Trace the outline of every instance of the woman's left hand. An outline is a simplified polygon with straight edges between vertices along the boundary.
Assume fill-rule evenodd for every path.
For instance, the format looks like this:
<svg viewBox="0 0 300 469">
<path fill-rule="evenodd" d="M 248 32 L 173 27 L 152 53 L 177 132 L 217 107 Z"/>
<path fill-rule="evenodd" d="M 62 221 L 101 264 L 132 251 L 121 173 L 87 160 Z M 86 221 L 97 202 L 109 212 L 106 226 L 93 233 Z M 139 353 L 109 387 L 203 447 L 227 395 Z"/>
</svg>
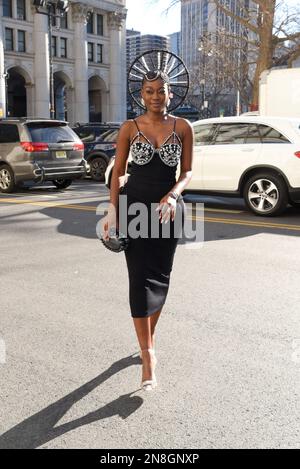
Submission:
<svg viewBox="0 0 300 469">
<path fill-rule="evenodd" d="M 159 205 L 155 210 L 160 212 L 159 216 L 161 223 L 165 222 L 166 223 L 168 222 L 170 218 L 174 221 L 176 213 L 176 207 L 177 201 L 172 197 L 168 195 L 170 194 L 166 194 L 166 196 L 165 196 L 160 200 Z"/>
</svg>

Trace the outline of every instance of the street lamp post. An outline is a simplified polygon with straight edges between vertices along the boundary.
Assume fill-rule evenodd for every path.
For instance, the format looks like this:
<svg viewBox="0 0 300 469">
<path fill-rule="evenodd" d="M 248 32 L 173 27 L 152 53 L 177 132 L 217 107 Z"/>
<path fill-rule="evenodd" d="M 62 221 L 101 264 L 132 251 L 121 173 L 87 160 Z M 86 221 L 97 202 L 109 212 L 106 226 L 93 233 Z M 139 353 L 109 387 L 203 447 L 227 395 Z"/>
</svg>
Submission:
<svg viewBox="0 0 300 469">
<path fill-rule="evenodd" d="M 4 75 L 5 79 L 5 104 L 6 116 L 9 116 L 8 101 L 8 84 L 9 74 L 7 71 Z"/>
<path fill-rule="evenodd" d="M 205 39 L 211 36 L 204 33 L 202 37 L 200 37 L 200 44 L 198 48 L 198 50 L 201 54 L 202 64 L 202 69 L 203 77 L 200 81 L 201 89 L 201 113 L 202 117 L 209 117 L 210 115 L 210 111 L 208 108 L 208 102 L 206 99 L 206 92 L 205 88 L 206 82 L 205 78 L 206 74 L 206 53 L 209 58 L 210 57 L 214 54 L 211 48 L 210 47 L 208 51 L 207 52 L 206 47 Z"/>
<path fill-rule="evenodd" d="M 53 119 L 55 118 L 55 104 L 54 85 L 53 64 L 52 42 L 52 31 L 53 33 L 52 23 L 53 13 L 52 6 L 49 2 L 49 4 L 47 4 L 48 18 L 48 35 L 49 41 L 48 39 L 49 53 L 49 59 L 50 91 L 50 118 Z"/>
<path fill-rule="evenodd" d="M 9 73 L 4 71 L 0 76 L 1 79 L 4 79 L 4 94 L 3 98 L 2 98 L 4 102 L 2 103 L 1 101 L 0 106 L 0 118 L 6 117 L 9 115 L 8 112 L 8 85 Z"/>
<path fill-rule="evenodd" d="M 201 89 L 201 109 L 203 112 L 205 100 L 205 79 L 201 79 L 200 81 Z"/>
<path fill-rule="evenodd" d="M 69 0 L 33 0 L 33 4 L 36 8 L 36 13 L 46 15 L 48 18 L 48 33 L 49 55 L 49 72 L 50 102 L 50 115 L 51 119 L 55 119 L 55 102 L 54 83 L 53 64 L 52 41 L 52 36 L 53 28 L 52 26 L 53 18 L 60 18 L 68 11 L 69 7 Z M 57 8 L 59 14 L 55 14 L 55 8 Z M 46 8 L 46 11 L 41 11 L 40 8 Z"/>
<path fill-rule="evenodd" d="M 203 111 L 205 98 L 205 44 L 202 36 L 200 39 L 200 44 L 198 50 L 199 50 L 201 54 L 202 64 L 202 71 L 203 77 L 200 81 L 201 89 L 201 111 Z"/>
</svg>

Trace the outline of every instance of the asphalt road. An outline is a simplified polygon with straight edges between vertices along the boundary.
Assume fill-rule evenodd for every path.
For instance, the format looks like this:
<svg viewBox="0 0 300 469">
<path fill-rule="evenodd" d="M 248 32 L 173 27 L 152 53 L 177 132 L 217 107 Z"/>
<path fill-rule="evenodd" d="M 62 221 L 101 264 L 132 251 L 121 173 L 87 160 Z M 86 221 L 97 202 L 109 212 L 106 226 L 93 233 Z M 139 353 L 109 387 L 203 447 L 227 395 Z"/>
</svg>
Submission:
<svg viewBox="0 0 300 469">
<path fill-rule="evenodd" d="M 156 336 L 158 388 L 151 394 L 139 390 L 141 371 L 137 342 L 128 305 L 128 282 L 124 255 L 107 252 L 97 238 L 95 230 L 99 218 L 94 211 L 100 201 L 107 200 L 108 192 L 104 185 L 83 180 L 60 192 L 50 185 L 21 190 L 11 195 L 0 195 L 1 255 L 0 322 L 0 448 L 300 448 L 299 412 L 300 408 L 300 328 L 299 324 L 300 236 L 300 210 L 290 207 L 283 216 L 276 218 L 259 218 L 246 211 L 242 200 L 201 197 L 186 197 L 205 204 L 205 241 L 200 249 L 191 249 L 186 245 L 179 245 L 176 252 L 168 298 L 159 321 Z M 195 214 L 201 220 L 201 210 Z"/>
</svg>

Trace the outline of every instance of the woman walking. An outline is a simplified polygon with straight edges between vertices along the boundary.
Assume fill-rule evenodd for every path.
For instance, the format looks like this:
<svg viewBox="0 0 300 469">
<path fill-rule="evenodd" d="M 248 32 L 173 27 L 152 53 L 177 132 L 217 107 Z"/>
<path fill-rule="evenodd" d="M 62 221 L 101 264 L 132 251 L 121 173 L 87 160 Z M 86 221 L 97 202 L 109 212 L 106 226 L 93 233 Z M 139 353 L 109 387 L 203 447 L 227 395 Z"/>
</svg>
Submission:
<svg viewBox="0 0 300 469">
<path fill-rule="evenodd" d="M 143 232 L 147 231 L 147 236 L 132 237 L 128 229 L 129 245 L 125 251 L 125 255 L 129 279 L 129 297 L 131 312 L 141 352 L 142 364 L 142 379 L 141 386 L 143 390 L 149 391 L 155 388 L 157 384 L 155 373 L 156 358 L 154 348 L 155 329 L 168 293 L 171 272 L 176 248 L 179 238 L 175 228 L 178 215 L 183 215 L 181 226 L 184 221 L 185 209 L 182 193 L 192 177 L 192 162 L 193 134 L 191 125 L 184 119 L 171 115 L 168 110 L 173 109 L 181 104 L 187 92 L 188 84 L 188 73 L 181 59 L 169 52 L 156 50 L 148 52 L 137 58 L 130 68 L 129 77 L 129 90 L 134 100 L 146 112 L 135 119 L 125 121 L 121 127 L 118 137 L 115 162 L 111 182 L 110 196 L 111 208 L 103 222 L 104 229 L 103 238 L 108 240 L 110 227 L 119 227 L 119 194 L 127 195 L 127 207 L 136 202 L 142 203 L 147 209 L 147 219 L 142 222 L 145 226 L 141 227 Z M 150 229 L 154 214 L 150 206 L 156 204 L 156 213 L 159 220 L 159 236 L 153 237 Z M 128 181 L 124 184 L 129 152 L 132 156 L 131 172 Z M 169 232 L 167 238 L 163 233 L 165 224 L 169 224 Z M 180 176 L 176 182 L 176 171 L 180 163 Z M 127 213 L 128 226 L 134 217 Z M 175 88 L 181 92 L 172 95 Z"/>
</svg>

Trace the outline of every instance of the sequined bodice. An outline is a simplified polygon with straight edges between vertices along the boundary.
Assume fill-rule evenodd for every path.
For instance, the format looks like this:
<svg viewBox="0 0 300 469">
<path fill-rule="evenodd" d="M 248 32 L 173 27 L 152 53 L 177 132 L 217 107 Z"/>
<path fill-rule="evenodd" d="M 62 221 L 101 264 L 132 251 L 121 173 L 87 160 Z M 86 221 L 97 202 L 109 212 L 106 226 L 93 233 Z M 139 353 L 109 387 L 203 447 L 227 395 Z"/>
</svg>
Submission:
<svg viewBox="0 0 300 469">
<path fill-rule="evenodd" d="M 144 165 L 150 162 L 156 153 L 158 154 L 163 163 L 170 167 L 173 167 L 177 165 L 180 159 L 182 152 L 182 144 L 180 139 L 175 130 L 176 118 L 174 122 L 174 127 L 173 131 L 159 148 L 155 148 L 153 144 L 150 141 L 139 128 L 135 120 L 134 121 L 137 127 L 138 132 L 132 140 L 130 146 L 132 158 L 135 163 L 139 165 Z M 140 140 L 142 136 L 146 141 L 146 142 Z M 166 143 L 171 139 L 172 139 L 172 143 Z"/>
</svg>

